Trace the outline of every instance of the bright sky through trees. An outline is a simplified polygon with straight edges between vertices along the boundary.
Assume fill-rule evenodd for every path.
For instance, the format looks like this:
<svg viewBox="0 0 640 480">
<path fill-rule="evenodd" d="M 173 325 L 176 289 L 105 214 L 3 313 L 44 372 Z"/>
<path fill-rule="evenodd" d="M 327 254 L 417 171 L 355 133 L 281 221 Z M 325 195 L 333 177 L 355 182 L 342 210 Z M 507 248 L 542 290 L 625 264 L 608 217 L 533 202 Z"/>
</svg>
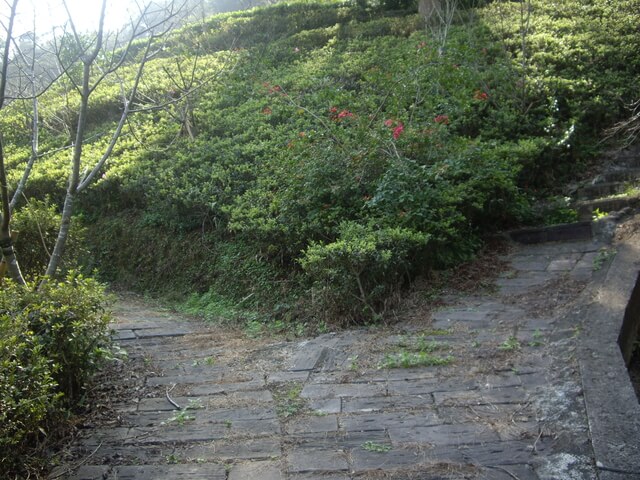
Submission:
<svg viewBox="0 0 640 480">
<path fill-rule="evenodd" d="M 67 20 L 67 15 L 62 0 L 20 0 L 17 22 L 17 32 L 24 32 L 33 30 L 33 18 L 35 13 L 38 36 L 50 32 L 53 27 L 63 25 Z M 67 0 L 67 5 L 78 30 L 83 31 L 92 31 L 97 29 L 102 0 Z M 139 10 L 134 0 L 107 0 L 105 26 L 108 31 L 117 29 L 127 22 L 130 16 L 136 17 Z"/>
</svg>

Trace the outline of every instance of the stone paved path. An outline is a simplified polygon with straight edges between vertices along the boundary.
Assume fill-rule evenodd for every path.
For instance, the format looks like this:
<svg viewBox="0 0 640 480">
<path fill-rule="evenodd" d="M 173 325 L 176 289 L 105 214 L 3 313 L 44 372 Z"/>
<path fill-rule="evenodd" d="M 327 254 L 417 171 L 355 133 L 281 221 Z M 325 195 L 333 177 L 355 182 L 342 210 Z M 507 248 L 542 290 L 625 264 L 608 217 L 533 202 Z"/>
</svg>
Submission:
<svg viewBox="0 0 640 480">
<path fill-rule="evenodd" d="M 433 314 L 407 324 L 330 333 L 299 342 L 252 340 L 232 331 L 216 330 L 128 299 L 119 304 L 117 334 L 131 361 L 143 364 L 145 373 L 136 378 L 116 379 L 135 392 L 133 401 L 120 405 L 112 426 L 87 429 L 77 445 L 81 466 L 64 477 L 76 480 L 118 479 L 263 480 L 295 479 L 342 480 L 359 478 L 532 480 L 597 479 L 576 356 L 576 344 L 582 328 L 575 318 L 573 302 L 602 265 L 601 245 L 588 242 L 516 246 L 506 258 L 510 265 L 497 282 L 496 290 L 489 294 L 459 296 Z M 440 364 L 406 368 L 391 368 L 413 362 Z"/>
</svg>

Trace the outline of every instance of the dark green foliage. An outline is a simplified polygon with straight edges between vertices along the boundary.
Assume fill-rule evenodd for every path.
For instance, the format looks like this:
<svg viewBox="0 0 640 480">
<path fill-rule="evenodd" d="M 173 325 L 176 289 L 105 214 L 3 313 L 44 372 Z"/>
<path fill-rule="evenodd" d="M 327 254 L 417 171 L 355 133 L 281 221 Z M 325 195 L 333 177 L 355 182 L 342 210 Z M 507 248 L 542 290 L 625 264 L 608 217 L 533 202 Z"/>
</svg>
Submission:
<svg viewBox="0 0 640 480">
<path fill-rule="evenodd" d="M 9 478 L 32 467 L 29 461 L 37 461 L 37 457 L 26 459 L 33 451 L 38 449 L 45 438 L 51 441 L 64 430 L 63 420 L 66 410 L 76 405 L 82 394 L 84 386 L 108 352 L 109 341 L 107 327 L 110 318 L 104 309 L 104 288 L 94 281 L 75 274 L 69 274 L 63 281 L 48 281 L 38 291 L 5 282 L 0 292 L 0 477 Z"/>
<path fill-rule="evenodd" d="M 5 479 L 23 461 L 18 454 L 37 442 L 38 437 L 42 435 L 41 431 L 54 409 L 58 408 L 60 395 L 57 391 L 53 375 L 56 368 L 45 354 L 44 349 L 34 332 L 30 330 L 24 318 L 17 320 L 9 314 L 1 314 L 0 319 L 0 473 Z"/>
<path fill-rule="evenodd" d="M 522 15 L 530 2 L 462 1 L 443 47 L 424 27 L 424 19 L 408 10 L 414 3 L 400 0 L 385 2 L 302 1 L 216 16 L 169 37 L 163 56 L 149 63 L 139 98 L 163 102 L 174 94 L 176 73 L 194 70 L 204 83 L 190 100 L 133 116 L 103 178 L 79 200 L 92 251 L 85 261 L 107 277 L 137 288 L 183 297 L 194 292 L 226 306 L 261 307 L 264 318 L 313 316 L 321 290 L 325 312 L 366 320 L 384 309 L 386 298 L 418 270 L 446 267 L 473 255 L 487 233 L 536 219 L 530 201 L 582 167 L 596 151 L 597 133 L 622 117 L 624 107 L 638 92 L 637 0 L 580 2 L 531 0 L 530 18 Z M 96 157 L 106 141 L 102 133 L 118 115 L 116 86 L 106 85 L 97 92 L 91 115 L 91 137 L 84 150 L 88 159 Z M 38 164 L 27 193 L 59 201 L 67 155 L 63 151 Z M 52 144 L 64 137 L 56 122 L 78 100 L 71 94 L 62 102 L 52 89 L 43 141 Z M 364 291 L 354 291 L 353 259 L 342 252 L 355 242 L 358 227 L 373 249 L 365 255 L 368 267 L 359 275 Z M 7 150 L 13 166 L 23 162 L 29 149 L 17 132 Z M 4 129 L 14 131 L 24 120 L 14 112 L 0 120 Z M 383 240 L 392 231 L 400 236 L 398 249 L 388 248 Z M 183 118 L 186 111 L 196 134 L 186 134 Z M 355 295 L 362 300 L 350 311 L 347 304 Z"/>
<path fill-rule="evenodd" d="M 50 204 L 48 200 L 42 201 L 35 199 L 16 211 L 12 221 L 12 229 L 19 233 L 16 245 L 16 251 L 19 256 L 20 266 L 24 275 L 31 278 L 41 275 L 45 270 L 47 264 L 57 236 L 61 217 L 57 210 L 56 206 Z M 66 249 L 66 254 L 64 258 L 63 269 L 78 267 L 78 259 L 83 255 L 84 241 L 83 242 L 84 229 L 79 226 L 79 219 L 75 218 L 72 223 L 72 227 Z"/>
<path fill-rule="evenodd" d="M 330 243 L 312 243 L 306 250 L 300 262 L 304 270 L 313 281 L 313 288 L 319 314 L 331 319 L 339 318 L 343 321 L 358 320 L 365 318 L 377 319 L 383 314 L 395 289 L 414 273 L 427 265 L 423 252 L 428 245 L 429 236 L 404 228 L 381 228 L 375 225 L 364 226 L 350 221 L 340 224 L 338 240 Z"/>
</svg>

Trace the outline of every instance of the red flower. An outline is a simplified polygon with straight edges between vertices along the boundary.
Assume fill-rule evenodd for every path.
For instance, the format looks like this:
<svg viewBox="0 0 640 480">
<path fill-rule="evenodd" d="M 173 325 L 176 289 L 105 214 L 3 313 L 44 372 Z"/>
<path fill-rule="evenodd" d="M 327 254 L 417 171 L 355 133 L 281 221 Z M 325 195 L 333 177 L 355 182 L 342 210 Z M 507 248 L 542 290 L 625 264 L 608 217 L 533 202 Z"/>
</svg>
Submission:
<svg viewBox="0 0 640 480">
<path fill-rule="evenodd" d="M 268 115 L 272 114 L 272 109 L 269 107 L 265 107 L 262 111 L 262 112 L 264 115 Z"/>
<path fill-rule="evenodd" d="M 333 106 L 328 110 L 332 113 L 337 113 L 338 109 L 337 107 Z"/>
<path fill-rule="evenodd" d="M 387 127 L 393 127 L 395 124 L 395 120 L 391 119 L 387 119 L 386 121 L 385 119 L 384 125 Z"/>
<path fill-rule="evenodd" d="M 473 97 L 474 99 L 482 101 L 487 101 L 488 99 L 488 95 L 487 93 L 480 90 L 476 90 Z"/>
<path fill-rule="evenodd" d="M 354 114 L 351 112 L 347 110 L 342 110 L 339 114 L 338 112 L 337 118 L 339 118 L 354 117 Z"/>
<path fill-rule="evenodd" d="M 400 121 L 398 125 L 393 131 L 393 138 L 397 140 L 403 132 L 404 130 L 404 126 Z"/>
<path fill-rule="evenodd" d="M 434 118 L 434 120 L 435 122 L 441 124 L 448 125 L 450 122 L 448 115 L 439 115 Z"/>
</svg>

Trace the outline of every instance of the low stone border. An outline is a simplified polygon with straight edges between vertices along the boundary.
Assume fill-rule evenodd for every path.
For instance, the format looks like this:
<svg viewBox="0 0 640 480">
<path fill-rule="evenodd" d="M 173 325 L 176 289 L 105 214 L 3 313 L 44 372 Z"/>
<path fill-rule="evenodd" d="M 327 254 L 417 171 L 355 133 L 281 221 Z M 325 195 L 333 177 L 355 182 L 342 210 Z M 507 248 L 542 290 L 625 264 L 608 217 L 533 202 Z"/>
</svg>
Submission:
<svg viewBox="0 0 640 480">
<path fill-rule="evenodd" d="M 626 318 L 639 312 L 633 308 L 632 297 L 638 297 L 640 291 L 635 292 L 640 266 L 640 233 L 636 233 L 616 245 L 617 253 L 608 270 L 599 283 L 585 293 L 585 309 L 578 313 L 582 318 L 583 330 L 579 348 L 579 359 L 592 443 L 600 480 L 640 479 L 640 404 L 631 383 L 619 343 L 619 336 Z"/>
</svg>

